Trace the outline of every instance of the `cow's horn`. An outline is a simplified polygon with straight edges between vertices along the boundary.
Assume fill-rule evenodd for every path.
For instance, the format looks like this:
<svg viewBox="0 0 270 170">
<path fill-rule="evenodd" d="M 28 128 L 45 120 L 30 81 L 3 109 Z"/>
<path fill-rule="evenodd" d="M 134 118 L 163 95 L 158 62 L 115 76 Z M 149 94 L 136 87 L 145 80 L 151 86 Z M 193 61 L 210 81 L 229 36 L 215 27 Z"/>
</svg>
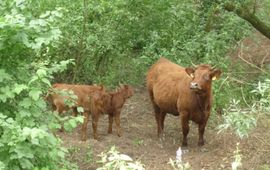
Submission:
<svg viewBox="0 0 270 170">
<path fill-rule="evenodd" d="M 196 68 L 198 65 L 196 65 L 192 62 L 191 61 L 192 66 Z"/>
</svg>

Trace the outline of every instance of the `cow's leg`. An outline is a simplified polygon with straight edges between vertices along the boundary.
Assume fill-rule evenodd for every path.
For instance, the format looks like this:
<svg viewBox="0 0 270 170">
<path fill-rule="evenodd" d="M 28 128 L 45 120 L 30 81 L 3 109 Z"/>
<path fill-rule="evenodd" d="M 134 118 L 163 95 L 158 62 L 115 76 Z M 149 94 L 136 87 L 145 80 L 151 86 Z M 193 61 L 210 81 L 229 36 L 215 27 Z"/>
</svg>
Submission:
<svg viewBox="0 0 270 170">
<path fill-rule="evenodd" d="M 161 121 L 162 119 L 162 115 L 160 111 L 160 108 L 155 104 L 153 104 L 155 113 L 155 117 L 157 125 L 157 129 L 158 137 L 159 139 L 163 134 L 163 130 Z"/>
<path fill-rule="evenodd" d="M 181 122 L 182 128 L 183 138 L 182 142 L 182 146 L 185 147 L 187 146 L 187 136 L 189 132 L 189 120 L 187 115 L 189 114 L 187 114 L 182 112 L 180 115 Z"/>
<path fill-rule="evenodd" d="M 147 91 L 149 92 L 149 95 L 154 109 L 156 122 L 157 124 L 157 134 L 159 139 L 162 135 L 160 134 L 163 134 L 163 130 L 161 124 L 161 116 L 160 109 L 156 103 L 154 101 L 153 91 L 151 90 Z"/>
<path fill-rule="evenodd" d="M 113 115 L 108 114 L 110 115 L 108 115 L 109 119 L 109 123 L 108 132 L 110 134 L 112 134 L 112 129 L 113 119 Z"/>
<path fill-rule="evenodd" d="M 205 128 L 206 123 L 201 123 L 203 124 L 199 124 L 199 129 L 198 127 L 199 133 L 199 137 L 198 146 L 200 146 L 204 145 L 204 136 L 203 138 L 204 134 Z"/>
<path fill-rule="evenodd" d="M 199 146 L 203 146 L 204 144 L 204 135 L 205 127 L 207 123 L 210 113 L 210 112 L 211 111 L 207 112 L 204 114 L 205 116 L 202 124 L 201 122 L 198 127 L 199 135 L 198 147 Z"/>
<path fill-rule="evenodd" d="M 119 137 L 122 136 L 122 132 L 120 124 L 120 112 L 116 112 L 114 117 L 115 119 L 116 126 L 117 132 L 117 134 Z"/>
<path fill-rule="evenodd" d="M 166 115 L 166 113 L 162 112 L 160 112 L 160 123 L 162 131 L 163 133 L 164 131 L 164 123 Z"/>
<path fill-rule="evenodd" d="M 82 141 L 86 141 L 87 131 L 87 126 L 89 119 L 89 113 L 87 112 L 85 112 L 83 113 L 84 119 L 82 127 Z"/>
<path fill-rule="evenodd" d="M 99 114 L 96 114 L 92 113 L 92 125 L 93 131 L 94 139 L 98 140 L 97 125 L 98 127 Z"/>
<path fill-rule="evenodd" d="M 63 116 L 62 115 L 64 111 L 64 106 L 60 104 L 55 104 L 55 111 L 58 112 L 59 116 Z M 64 131 L 64 128 L 62 123 L 60 122 L 61 123 L 61 127 L 59 131 L 62 132 Z"/>
</svg>

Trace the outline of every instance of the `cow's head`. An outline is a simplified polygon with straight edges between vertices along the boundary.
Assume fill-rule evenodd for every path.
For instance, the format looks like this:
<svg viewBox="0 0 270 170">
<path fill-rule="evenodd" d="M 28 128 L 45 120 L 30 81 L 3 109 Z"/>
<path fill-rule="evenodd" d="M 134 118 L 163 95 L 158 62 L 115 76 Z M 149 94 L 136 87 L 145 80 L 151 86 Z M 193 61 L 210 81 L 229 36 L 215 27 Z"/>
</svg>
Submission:
<svg viewBox="0 0 270 170">
<path fill-rule="evenodd" d="M 209 90 L 211 86 L 212 80 L 215 80 L 219 78 L 221 74 L 221 71 L 212 67 L 209 65 L 200 65 L 195 68 L 196 69 L 190 68 L 186 68 L 185 70 L 188 75 L 192 78 L 192 80 L 190 84 L 190 89 L 195 91 L 198 92 L 205 92 Z"/>
</svg>

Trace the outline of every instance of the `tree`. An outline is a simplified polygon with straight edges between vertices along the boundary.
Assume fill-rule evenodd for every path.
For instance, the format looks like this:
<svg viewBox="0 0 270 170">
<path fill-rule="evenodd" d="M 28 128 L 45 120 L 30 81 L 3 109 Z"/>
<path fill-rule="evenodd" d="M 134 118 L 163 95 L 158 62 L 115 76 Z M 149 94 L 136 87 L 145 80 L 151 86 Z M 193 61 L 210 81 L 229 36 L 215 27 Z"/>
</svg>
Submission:
<svg viewBox="0 0 270 170">
<path fill-rule="evenodd" d="M 256 14 L 259 2 L 256 0 L 251 0 L 253 1 L 248 1 L 244 3 L 238 4 L 234 3 L 231 1 L 226 2 L 224 5 L 224 7 L 227 11 L 232 12 L 233 12 L 241 18 L 245 20 L 251 24 L 254 28 L 260 32 L 265 36 L 270 39 L 270 26 L 268 25 L 257 16 Z"/>
</svg>

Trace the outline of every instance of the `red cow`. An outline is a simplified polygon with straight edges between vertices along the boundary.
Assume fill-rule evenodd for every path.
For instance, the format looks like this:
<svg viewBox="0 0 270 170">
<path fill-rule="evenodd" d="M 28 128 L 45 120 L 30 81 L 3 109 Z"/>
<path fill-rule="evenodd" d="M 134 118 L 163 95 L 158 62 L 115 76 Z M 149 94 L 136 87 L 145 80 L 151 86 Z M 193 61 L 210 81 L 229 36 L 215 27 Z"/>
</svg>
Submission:
<svg viewBox="0 0 270 170">
<path fill-rule="evenodd" d="M 187 146 L 187 136 L 189 132 L 189 120 L 191 120 L 198 124 L 199 132 L 199 138 L 198 145 L 200 146 L 204 145 L 204 139 L 203 137 L 205 129 L 206 124 L 209 117 L 212 103 L 212 81 L 220 77 L 221 73 L 220 69 L 215 69 L 208 65 L 198 65 L 195 69 L 191 68 L 184 68 L 164 58 L 160 58 L 154 65 L 153 64 L 147 74 L 147 86 L 150 97 L 154 108 L 155 114 L 158 130 L 158 136 L 163 135 L 164 126 L 164 122 L 166 113 L 170 113 L 176 116 L 180 115 L 183 137 L 182 146 Z"/>
<path fill-rule="evenodd" d="M 123 85 L 118 88 L 115 92 L 105 93 L 96 93 L 92 96 L 91 101 L 91 106 L 92 126 L 94 135 L 94 139 L 98 139 L 97 129 L 98 121 L 100 114 L 104 114 L 102 113 L 108 114 L 109 118 L 109 124 L 108 133 L 112 133 L 112 129 L 113 119 L 114 118 L 116 125 L 117 133 L 119 137 L 123 134 L 122 133 L 120 123 L 120 116 L 121 110 L 126 100 L 126 99 L 130 98 L 133 94 L 133 89 L 128 85 Z"/>
<path fill-rule="evenodd" d="M 54 84 L 51 91 L 49 97 L 48 95 L 48 99 L 52 105 L 54 110 L 61 114 L 65 111 L 72 109 L 73 111 L 73 115 L 75 116 L 78 114 L 77 109 L 77 107 L 82 107 L 84 110 L 84 120 L 82 128 L 82 140 L 86 140 L 85 133 L 88 120 L 88 116 L 90 113 L 91 108 L 90 107 L 90 100 L 95 93 L 105 93 L 105 89 L 103 86 L 93 85 L 81 85 L 61 84 Z M 66 91 L 72 91 L 77 97 L 77 99 L 75 99 L 75 105 L 71 107 L 67 106 L 64 102 L 65 99 L 69 99 L 73 100 L 73 99 L 67 96 L 63 96 L 55 91 L 57 91 L 57 90 Z"/>
</svg>

